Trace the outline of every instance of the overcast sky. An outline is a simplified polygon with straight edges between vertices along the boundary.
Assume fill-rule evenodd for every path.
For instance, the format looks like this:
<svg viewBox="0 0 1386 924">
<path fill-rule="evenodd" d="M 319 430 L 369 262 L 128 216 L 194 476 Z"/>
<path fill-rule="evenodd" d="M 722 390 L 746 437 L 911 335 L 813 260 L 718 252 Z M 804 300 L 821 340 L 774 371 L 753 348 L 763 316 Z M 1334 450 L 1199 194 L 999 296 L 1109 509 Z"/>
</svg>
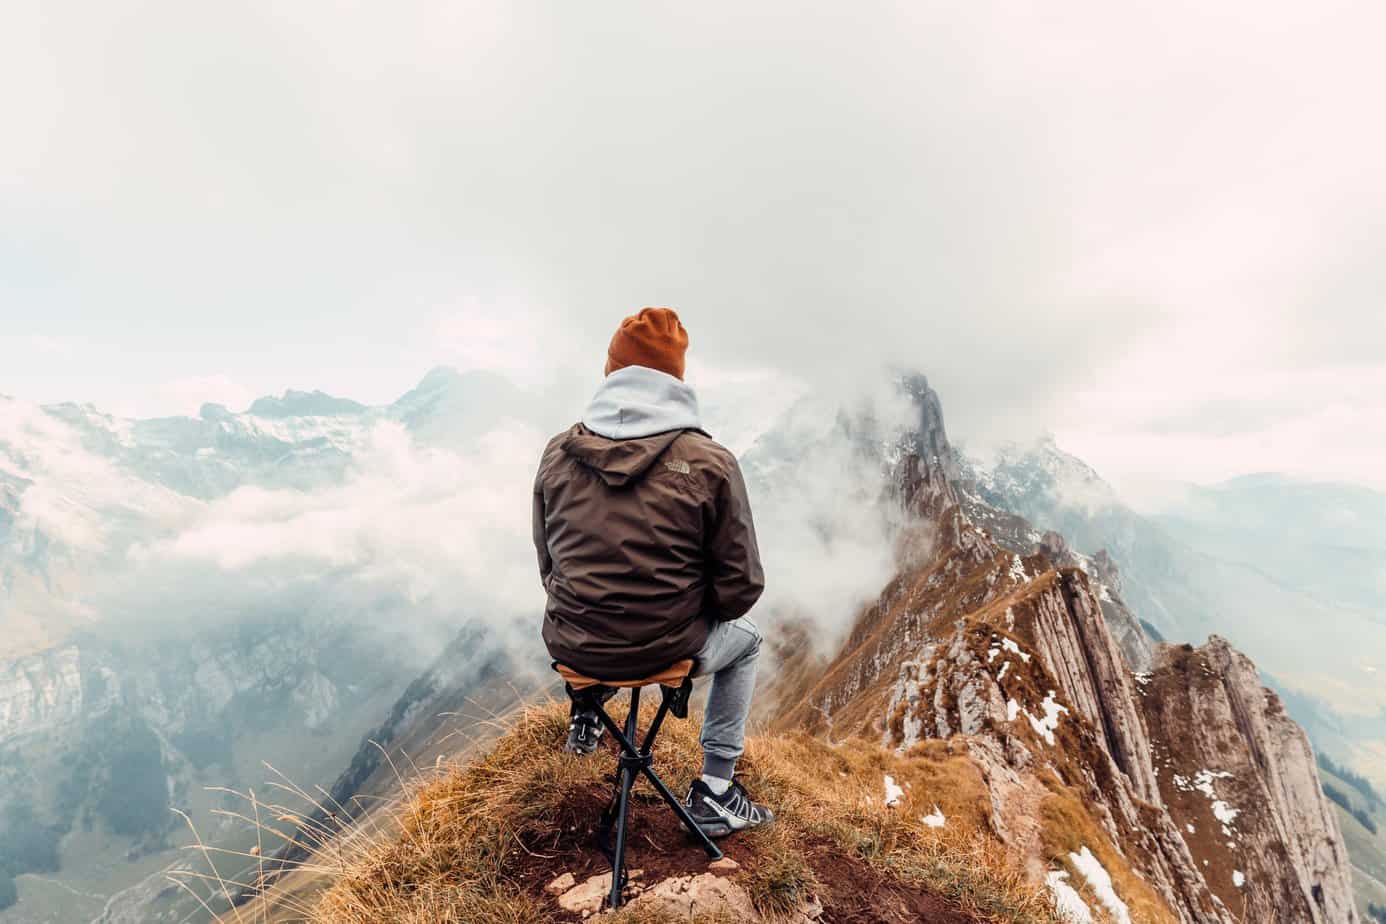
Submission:
<svg viewBox="0 0 1386 924">
<path fill-rule="evenodd" d="M 392 401 L 435 364 L 495 367 L 531 383 L 577 367 L 598 371 L 615 321 L 645 303 L 677 306 L 691 332 L 694 381 L 774 369 L 824 388 L 844 388 L 884 361 L 922 368 L 941 391 L 953 434 L 975 443 L 1047 430 L 1122 486 L 1268 470 L 1386 484 L 1386 132 L 1379 117 L 1386 7 L 1374 3 L 997 3 L 807 4 L 164 2 L 109 4 L 0 0 L 0 392 L 38 401 L 81 400 L 124 414 L 192 413 L 206 399 L 241 408 L 258 394 L 313 387 L 371 402 Z"/>
</svg>

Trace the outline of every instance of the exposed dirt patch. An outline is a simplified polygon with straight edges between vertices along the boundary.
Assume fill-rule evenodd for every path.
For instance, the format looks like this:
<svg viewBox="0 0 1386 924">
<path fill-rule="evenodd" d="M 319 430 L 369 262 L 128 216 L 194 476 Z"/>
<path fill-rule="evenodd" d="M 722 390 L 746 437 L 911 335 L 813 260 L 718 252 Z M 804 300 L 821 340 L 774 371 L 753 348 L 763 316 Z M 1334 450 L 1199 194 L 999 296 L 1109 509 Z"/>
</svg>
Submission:
<svg viewBox="0 0 1386 924">
<path fill-rule="evenodd" d="M 932 924 L 980 924 L 980 919 L 970 916 L 942 898 L 912 889 L 890 878 L 865 862 L 842 852 L 825 840 L 815 840 L 807 845 L 810 861 L 824 888 L 819 898 L 824 908 L 824 919 L 835 924 L 903 924 L 923 921 Z"/>
<path fill-rule="evenodd" d="M 550 881 L 562 872 L 571 872 L 578 881 L 610 871 L 610 864 L 595 842 L 600 817 L 612 793 L 611 787 L 573 794 L 564 824 L 555 826 L 551 837 L 519 845 L 519 854 L 513 858 L 514 877 L 524 892 L 539 896 Z M 639 783 L 632 796 L 626 855 L 627 870 L 642 872 L 638 882 L 646 885 L 673 876 L 695 875 L 706 872 L 709 859 L 700 845 L 683 830 L 677 818 L 646 782 Z M 729 838 L 718 843 L 725 855 L 737 861 L 745 869 L 755 861 L 751 839 Z M 579 920 L 578 916 L 564 914 L 554 907 L 555 920 Z M 614 763 L 614 754 L 603 751 L 591 758 Z M 677 786 L 677 781 L 665 780 L 668 785 Z"/>
<path fill-rule="evenodd" d="M 825 839 L 817 838 L 800 845 L 819 884 L 817 897 L 824 907 L 824 919 L 839 924 L 892 924 L 925 921 L 935 924 L 980 924 L 978 920 L 943 899 L 903 884 L 861 859 L 846 854 Z M 554 826 L 551 836 L 519 844 L 510 865 L 516 883 L 526 893 L 541 897 L 545 886 L 562 872 L 571 872 L 578 882 L 609 871 L 609 862 L 595 844 L 597 826 L 612 790 L 596 788 L 573 795 L 561 824 Z M 647 886 L 669 877 L 706 873 L 708 860 L 700 845 L 683 830 L 677 818 L 643 780 L 633 793 L 626 867 L 642 872 L 637 882 Z M 747 886 L 757 872 L 757 865 L 770 859 L 763 848 L 770 846 L 768 833 L 752 832 L 719 840 L 719 847 L 741 867 L 731 878 Z M 555 921 L 578 921 L 581 916 L 563 913 L 550 896 Z M 604 749 L 591 759 L 614 763 L 614 749 Z M 665 780 L 678 787 L 682 781 Z"/>
<path fill-rule="evenodd" d="M 644 870 L 643 881 L 659 880 L 669 876 L 687 876 L 707 871 L 707 854 L 683 829 L 674 815 L 653 792 L 636 790 L 631 799 L 631 818 L 628 822 L 625 855 L 626 869 Z M 610 870 L 610 865 L 596 843 L 596 829 L 611 792 L 591 792 L 574 800 L 572 814 L 579 823 L 555 831 L 552 839 L 523 845 L 523 853 L 514 860 L 516 875 L 528 891 L 540 891 L 560 871 L 568 871 L 579 880 Z M 720 844 L 723 853 L 739 863 L 748 862 L 752 853 L 745 843 L 730 837 Z"/>
<path fill-rule="evenodd" d="M 822 887 L 817 897 L 824 907 L 824 919 L 838 924 L 903 924 L 924 921 L 933 924 L 981 924 L 942 898 L 921 892 L 895 881 L 861 860 L 845 854 L 823 839 L 806 845 L 809 862 Z M 695 875 L 707 871 L 708 860 L 700 847 L 682 830 L 673 814 L 650 792 L 635 797 L 627 856 L 628 868 L 642 871 L 638 883 L 648 885 L 673 876 Z M 578 881 L 610 871 L 606 858 L 594 844 L 596 823 L 606 798 L 595 793 L 574 810 L 588 811 L 593 822 L 563 832 L 550 843 L 525 845 L 530 853 L 517 860 L 519 882 L 525 891 L 539 896 L 558 871 L 571 871 Z M 742 867 L 732 878 L 741 881 L 754 874 L 757 861 L 755 836 L 738 835 L 719 841 L 719 847 Z M 577 921 L 582 917 L 561 912 L 555 905 L 554 921 Z"/>
</svg>

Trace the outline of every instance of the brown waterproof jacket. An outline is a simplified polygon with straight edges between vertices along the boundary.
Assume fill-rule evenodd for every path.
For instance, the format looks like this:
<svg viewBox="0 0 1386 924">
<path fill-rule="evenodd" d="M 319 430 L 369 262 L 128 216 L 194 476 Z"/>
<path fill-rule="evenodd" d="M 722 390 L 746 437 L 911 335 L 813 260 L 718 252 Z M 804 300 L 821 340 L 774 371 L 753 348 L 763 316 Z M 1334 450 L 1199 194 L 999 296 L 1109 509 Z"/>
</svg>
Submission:
<svg viewBox="0 0 1386 924">
<path fill-rule="evenodd" d="M 764 579 L 745 484 L 735 457 L 699 429 L 681 429 L 638 438 L 608 439 L 579 424 L 553 438 L 543 453 L 534 489 L 533 529 L 541 576 L 548 598 L 542 635 L 553 659 L 592 677 L 616 680 L 638 679 L 697 653 L 705 642 L 714 620 L 733 620 L 745 614 L 762 594 Z"/>
</svg>

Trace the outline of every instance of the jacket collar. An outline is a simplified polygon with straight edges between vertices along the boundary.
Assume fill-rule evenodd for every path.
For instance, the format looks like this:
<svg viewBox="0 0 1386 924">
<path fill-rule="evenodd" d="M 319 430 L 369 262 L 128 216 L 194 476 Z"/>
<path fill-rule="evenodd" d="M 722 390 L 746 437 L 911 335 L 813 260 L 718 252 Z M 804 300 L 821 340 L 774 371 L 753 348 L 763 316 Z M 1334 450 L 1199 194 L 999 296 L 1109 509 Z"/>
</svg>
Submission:
<svg viewBox="0 0 1386 924">
<path fill-rule="evenodd" d="M 692 388 L 681 380 L 664 372 L 641 366 L 627 366 L 613 372 L 605 378 L 583 415 L 582 422 L 590 431 L 610 439 L 626 439 L 643 437 L 674 430 L 702 429 L 696 395 Z"/>
</svg>

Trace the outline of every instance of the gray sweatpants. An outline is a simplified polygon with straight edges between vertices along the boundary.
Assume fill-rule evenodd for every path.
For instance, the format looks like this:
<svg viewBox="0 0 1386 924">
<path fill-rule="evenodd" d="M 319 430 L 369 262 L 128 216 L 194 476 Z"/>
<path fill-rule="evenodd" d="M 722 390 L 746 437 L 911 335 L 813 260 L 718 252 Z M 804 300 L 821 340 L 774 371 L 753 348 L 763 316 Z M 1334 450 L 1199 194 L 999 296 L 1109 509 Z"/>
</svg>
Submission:
<svg viewBox="0 0 1386 924">
<path fill-rule="evenodd" d="M 754 689 L 761 636 L 757 627 L 749 618 L 743 617 L 732 621 L 715 623 L 706 643 L 698 654 L 697 676 L 713 676 L 705 709 L 701 740 L 704 756 L 702 773 L 725 779 L 732 779 L 737 759 L 743 754 L 745 731 Z"/>
</svg>

